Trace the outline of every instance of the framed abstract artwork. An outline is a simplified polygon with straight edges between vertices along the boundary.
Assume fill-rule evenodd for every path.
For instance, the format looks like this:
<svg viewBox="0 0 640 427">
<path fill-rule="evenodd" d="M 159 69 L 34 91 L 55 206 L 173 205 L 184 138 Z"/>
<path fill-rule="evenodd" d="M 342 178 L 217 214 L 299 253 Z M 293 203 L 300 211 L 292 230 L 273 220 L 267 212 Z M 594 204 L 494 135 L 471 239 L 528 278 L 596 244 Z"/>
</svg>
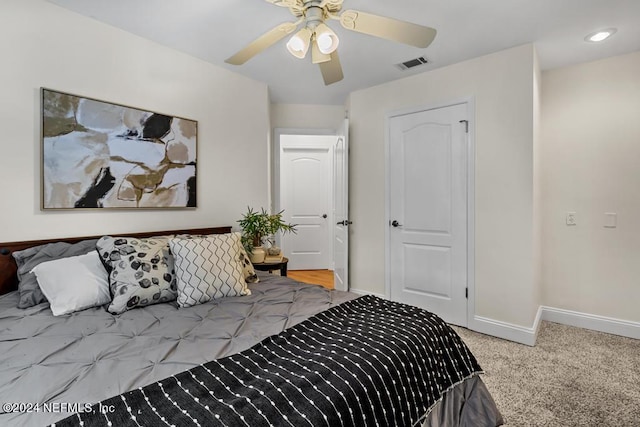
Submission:
<svg viewBox="0 0 640 427">
<path fill-rule="evenodd" d="M 196 208 L 197 121 L 191 120 L 42 88 L 41 92 L 42 142 L 42 209 L 107 208 Z"/>
</svg>

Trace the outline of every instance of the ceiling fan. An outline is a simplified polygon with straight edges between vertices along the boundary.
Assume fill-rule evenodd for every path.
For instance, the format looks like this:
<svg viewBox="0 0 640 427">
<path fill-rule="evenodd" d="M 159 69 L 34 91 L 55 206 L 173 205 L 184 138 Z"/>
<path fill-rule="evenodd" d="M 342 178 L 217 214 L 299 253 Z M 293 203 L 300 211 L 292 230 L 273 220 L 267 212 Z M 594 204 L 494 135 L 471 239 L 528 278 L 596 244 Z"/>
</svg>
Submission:
<svg viewBox="0 0 640 427">
<path fill-rule="evenodd" d="M 329 85 L 342 80 L 344 76 L 337 51 L 339 40 L 337 36 L 324 22 L 329 19 L 338 20 L 345 29 L 362 33 L 422 48 L 428 47 L 436 36 L 436 29 L 394 19 L 353 10 L 342 11 L 343 0 L 265 0 L 275 5 L 289 8 L 290 12 L 299 20 L 295 22 L 285 22 L 272 29 L 255 40 L 224 62 L 234 65 L 242 65 L 256 55 L 295 31 L 303 23 L 302 28 L 287 42 L 287 48 L 291 54 L 300 59 L 304 58 L 311 48 L 312 62 L 319 65 L 325 84 Z"/>
</svg>

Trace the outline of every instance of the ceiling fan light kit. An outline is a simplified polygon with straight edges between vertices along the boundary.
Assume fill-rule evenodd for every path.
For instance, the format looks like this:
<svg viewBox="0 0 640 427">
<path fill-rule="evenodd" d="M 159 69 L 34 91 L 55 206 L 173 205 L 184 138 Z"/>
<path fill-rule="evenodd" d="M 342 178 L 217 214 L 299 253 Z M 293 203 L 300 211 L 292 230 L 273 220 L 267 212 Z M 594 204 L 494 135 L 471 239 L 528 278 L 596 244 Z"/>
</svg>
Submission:
<svg viewBox="0 0 640 427">
<path fill-rule="evenodd" d="M 334 52 L 337 48 L 339 44 L 339 40 L 337 36 L 334 31 L 329 28 L 326 24 L 322 23 L 316 27 L 315 34 L 316 41 L 319 49 L 321 53 L 329 55 Z"/>
<path fill-rule="evenodd" d="M 421 48 L 427 48 L 436 37 L 436 29 L 394 19 L 353 10 L 346 10 L 341 13 L 343 0 L 265 0 L 275 5 L 288 8 L 299 21 L 283 23 L 258 38 L 224 62 L 234 65 L 240 65 L 295 31 L 301 23 L 305 24 L 286 44 L 287 50 L 295 57 L 301 59 L 305 58 L 310 47 L 312 51 L 312 62 L 319 65 L 325 84 L 330 85 L 343 79 L 343 74 L 337 50 L 340 42 L 337 35 L 325 22 L 328 19 L 338 20 L 345 29 L 402 43 Z"/>
<path fill-rule="evenodd" d="M 287 46 L 288 51 L 294 56 L 302 60 L 306 55 L 310 45 L 312 34 L 311 30 L 306 26 L 299 31 L 288 41 Z"/>
</svg>

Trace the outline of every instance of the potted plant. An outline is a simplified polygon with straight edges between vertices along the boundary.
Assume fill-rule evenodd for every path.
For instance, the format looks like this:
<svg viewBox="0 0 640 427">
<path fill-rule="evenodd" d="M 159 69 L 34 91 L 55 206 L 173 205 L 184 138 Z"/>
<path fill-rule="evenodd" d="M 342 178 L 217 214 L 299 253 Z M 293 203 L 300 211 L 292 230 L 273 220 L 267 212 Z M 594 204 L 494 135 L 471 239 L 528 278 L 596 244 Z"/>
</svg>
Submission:
<svg viewBox="0 0 640 427">
<path fill-rule="evenodd" d="M 237 221 L 242 229 L 242 243 L 250 257 L 253 263 L 263 263 L 266 253 L 263 245 L 269 238 L 273 245 L 273 237 L 279 232 L 287 233 L 288 232 L 296 232 L 295 225 L 284 222 L 282 216 L 283 211 L 274 214 L 270 214 L 262 207 L 260 212 L 254 210 L 249 206 L 247 211 L 240 220 Z"/>
</svg>

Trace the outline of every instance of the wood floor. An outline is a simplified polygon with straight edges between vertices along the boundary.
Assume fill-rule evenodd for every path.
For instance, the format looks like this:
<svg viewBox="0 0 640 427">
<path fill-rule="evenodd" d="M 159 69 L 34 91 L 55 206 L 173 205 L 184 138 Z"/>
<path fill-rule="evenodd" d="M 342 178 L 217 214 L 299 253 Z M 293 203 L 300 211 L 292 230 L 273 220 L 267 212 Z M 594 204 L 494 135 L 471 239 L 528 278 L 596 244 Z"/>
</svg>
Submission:
<svg viewBox="0 0 640 427">
<path fill-rule="evenodd" d="M 334 289 L 334 272 L 330 270 L 289 270 L 287 274 L 289 277 L 300 282 L 323 285 L 322 286 L 329 289 Z"/>
</svg>

